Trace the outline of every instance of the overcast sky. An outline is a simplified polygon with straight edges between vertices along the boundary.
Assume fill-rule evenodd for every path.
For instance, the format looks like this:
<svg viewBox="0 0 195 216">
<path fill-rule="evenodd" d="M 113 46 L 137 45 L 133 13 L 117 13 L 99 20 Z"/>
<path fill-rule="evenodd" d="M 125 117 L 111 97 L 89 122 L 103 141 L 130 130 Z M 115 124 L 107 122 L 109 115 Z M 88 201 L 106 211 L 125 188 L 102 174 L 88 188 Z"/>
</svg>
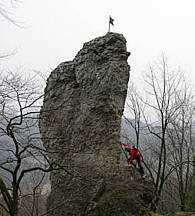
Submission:
<svg viewBox="0 0 195 216">
<path fill-rule="evenodd" d="M 194 25 L 195 19 L 195 0 L 95 0 L 23 0 L 11 7 L 7 4 L 8 0 L 0 0 L 0 1 L 9 12 L 11 17 L 20 22 L 23 28 L 19 28 L 0 17 L 0 53 L 5 53 L 17 48 L 17 54 L 6 60 L 1 60 L 0 64 L 1 68 L 14 68 L 22 65 L 25 70 L 30 69 L 34 69 L 44 71 L 51 71 L 51 68 L 55 68 L 60 62 L 72 60 L 76 54 L 82 47 L 84 43 L 96 37 L 106 34 L 108 30 L 108 19 L 110 14 L 114 19 L 114 27 L 111 27 L 111 31 L 121 33 L 124 35 L 127 41 L 127 49 L 132 53 L 128 60 L 131 67 L 131 78 L 139 80 L 143 71 L 147 69 L 148 63 L 157 57 L 163 52 L 168 56 L 171 65 L 175 66 L 180 66 L 185 72 L 186 76 L 195 83 L 195 29 Z"/>
</svg>

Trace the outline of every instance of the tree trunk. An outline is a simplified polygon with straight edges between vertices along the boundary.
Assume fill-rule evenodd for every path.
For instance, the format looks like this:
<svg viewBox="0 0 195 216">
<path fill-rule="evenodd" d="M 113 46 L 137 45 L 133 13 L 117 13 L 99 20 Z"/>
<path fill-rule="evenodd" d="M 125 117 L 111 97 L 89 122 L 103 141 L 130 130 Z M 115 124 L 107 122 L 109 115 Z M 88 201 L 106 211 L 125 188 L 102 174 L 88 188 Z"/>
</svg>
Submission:
<svg viewBox="0 0 195 216">
<path fill-rule="evenodd" d="M 157 195 L 153 195 L 155 196 L 151 204 L 151 211 L 156 212 L 157 210 L 160 198 L 160 195 L 159 194 L 155 194 Z"/>
<path fill-rule="evenodd" d="M 193 187 L 192 194 L 192 202 L 195 203 L 195 147 L 194 145 L 193 147 L 193 169 L 192 184 L 192 189 Z M 193 206 L 192 209 L 192 211 L 195 211 L 195 206 Z M 195 143 L 193 144 L 195 145 Z"/>
<path fill-rule="evenodd" d="M 13 205 L 14 203 L 13 208 L 13 214 L 10 216 L 18 216 L 18 199 L 16 199 L 15 201 L 14 199 Z"/>
</svg>

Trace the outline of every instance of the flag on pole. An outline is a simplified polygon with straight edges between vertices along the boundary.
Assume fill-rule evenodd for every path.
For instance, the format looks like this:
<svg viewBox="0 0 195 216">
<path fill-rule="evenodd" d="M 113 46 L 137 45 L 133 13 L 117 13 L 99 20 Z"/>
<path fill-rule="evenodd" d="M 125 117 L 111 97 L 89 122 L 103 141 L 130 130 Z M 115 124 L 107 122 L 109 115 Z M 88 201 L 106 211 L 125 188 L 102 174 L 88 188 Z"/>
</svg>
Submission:
<svg viewBox="0 0 195 216">
<path fill-rule="evenodd" d="M 110 32 L 110 24 L 114 26 L 114 20 L 110 15 L 109 17 L 109 23 L 108 32 Z"/>
<path fill-rule="evenodd" d="M 114 26 L 114 20 L 110 15 L 109 23 Z"/>
</svg>

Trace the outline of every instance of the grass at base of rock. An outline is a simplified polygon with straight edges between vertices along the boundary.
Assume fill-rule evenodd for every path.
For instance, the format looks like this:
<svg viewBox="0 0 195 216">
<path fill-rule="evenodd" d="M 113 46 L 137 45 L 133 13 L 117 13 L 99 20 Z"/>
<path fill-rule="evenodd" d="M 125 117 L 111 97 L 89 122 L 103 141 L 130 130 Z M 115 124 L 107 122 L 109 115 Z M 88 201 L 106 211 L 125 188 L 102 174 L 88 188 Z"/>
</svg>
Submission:
<svg viewBox="0 0 195 216">
<path fill-rule="evenodd" d="M 162 215 L 152 212 L 150 212 L 146 215 L 144 216 L 160 216 Z"/>
<path fill-rule="evenodd" d="M 179 212 L 174 215 L 176 216 L 195 216 L 195 212 Z"/>
</svg>

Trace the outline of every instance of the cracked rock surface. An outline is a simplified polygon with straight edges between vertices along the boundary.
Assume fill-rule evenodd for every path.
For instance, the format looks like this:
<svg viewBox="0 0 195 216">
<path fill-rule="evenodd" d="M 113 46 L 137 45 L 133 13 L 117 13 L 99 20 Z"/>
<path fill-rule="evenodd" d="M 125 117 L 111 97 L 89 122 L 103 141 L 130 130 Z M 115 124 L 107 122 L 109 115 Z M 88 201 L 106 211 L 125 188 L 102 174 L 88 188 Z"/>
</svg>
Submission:
<svg viewBox="0 0 195 216">
<path fill-rule="evenodd" d="M 123 113 L 129 78 L 130 67 L 126 61 L 130 53 L 126 51 L 126 41 L 122 34 L 114 33 L 107 33 L 105 36 L 99 37 L 84 44 L 73 60 L 61 63 L 56 69 L 52 71 L 47 81 L 47 85 L 45 89 L 45 94 L 40 116 L 40 127 L 43 143 L 52 161 L 66 167 L 69 173 L 62 171 L 56 171 L 51 173 L 51 193 L 48 200 L 48 208 L 50 216 L 83 215 L 108 215 L 103 206 L 114 215 L 118 215 L 118 210 L 123 215 L 128 211 L 130 200 L 124 191 L 124 186 L 128 181 L 129 175 L 123 174 L 129 171 L 122 171 L 119 166 L 120 152 L 120 144 L 119 146 L 121 119 Z M 122 200 L 121 208 L 115 203 Z"/>
</svg>

